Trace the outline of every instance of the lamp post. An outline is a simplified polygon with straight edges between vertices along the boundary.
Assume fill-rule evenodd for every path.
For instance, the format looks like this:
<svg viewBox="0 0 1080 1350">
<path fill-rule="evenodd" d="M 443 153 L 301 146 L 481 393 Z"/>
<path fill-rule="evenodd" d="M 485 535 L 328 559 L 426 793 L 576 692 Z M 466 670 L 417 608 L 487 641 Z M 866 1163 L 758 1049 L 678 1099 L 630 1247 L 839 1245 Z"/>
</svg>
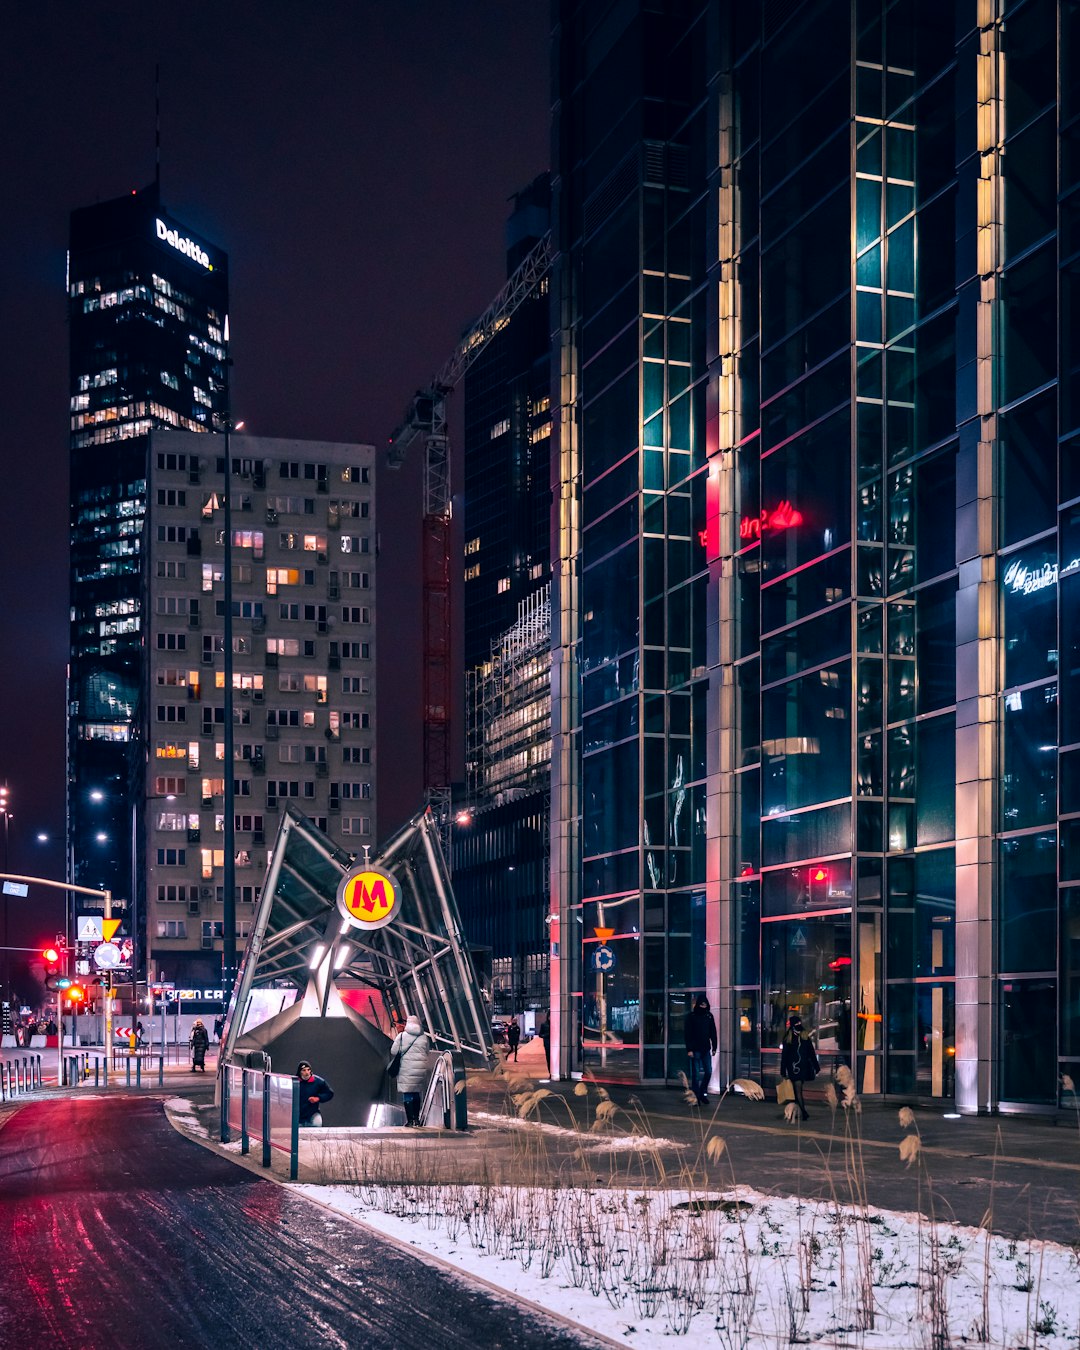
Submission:
<svg viewBox="0 0 1080 1350">
<path fill-rule="evenodd" d="M 225 359 L 227 410 L 224 423 L 225 448 L 224 479 L 224 538 L 223 542 L 224 600 L 224 794 L 223 923 L 222 975 L 223 1000 L 227 1008 L 231 996 L 236 967 L 235 914 L 235 833 L 233 639 L 232 584 L 231 432 L 244 424 L 233 424 L 231 408 L 231 388 L 229 346 L 229 323 L 226 315 L 223 332 Z"/>
<path fill-rule="evenodd" d="M 4 954 L 3 983 L 2 987 L 4 999 L 11 1003 L 10 956 L 8 949 L 9 935 L 8 931 L 9 899 L 5 892 L 4 899 L 4 919 L 3 940 Z M 8 850 L 9 842 L 9 823 L 11 818 L 9 789 L 6 783 L 0 787 L 0 814 L 3 820 L 3 867 L 5 872 L 9 862 Z"/>
</svg>

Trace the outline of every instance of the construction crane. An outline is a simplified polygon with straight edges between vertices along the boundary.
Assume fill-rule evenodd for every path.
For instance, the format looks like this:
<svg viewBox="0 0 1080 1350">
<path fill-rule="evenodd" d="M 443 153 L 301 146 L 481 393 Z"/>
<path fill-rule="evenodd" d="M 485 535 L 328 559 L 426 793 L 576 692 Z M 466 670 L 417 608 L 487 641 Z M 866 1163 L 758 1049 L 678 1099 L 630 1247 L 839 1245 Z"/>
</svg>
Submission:
<svg viewBox="0 0 1080 1350">
<path fill-rule="evenodd" d="M 399 469 L 416 441 L 424 442 L 424 504 L 422 550 L 423 705 L 423 760 L 425 799 L 438 823 L 444 854 L 449 862 L 450 790 L 450 708 L 452 695 L 450 661 L 450 538 L 451 505 L 450 448 L 447 409 L 449 395 L 492 338 L 506 327 L 515 311 L 532 294 L 551 266 L 551 237 L 546 233 L 517 267 L 493 301 L 462 338 L 449 360 L 426 387 L 414 393 L 400 425 L 389 440 L 387 464 Z"/>
</svg>

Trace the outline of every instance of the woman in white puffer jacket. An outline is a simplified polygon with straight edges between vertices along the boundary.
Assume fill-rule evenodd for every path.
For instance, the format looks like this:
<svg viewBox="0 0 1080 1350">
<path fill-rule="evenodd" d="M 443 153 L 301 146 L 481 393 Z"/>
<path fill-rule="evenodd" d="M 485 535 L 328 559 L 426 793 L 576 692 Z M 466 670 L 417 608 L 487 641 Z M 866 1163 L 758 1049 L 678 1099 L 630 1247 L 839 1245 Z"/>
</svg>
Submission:
<svg viewBox="0 0 1080 1350">
<path fill-rule="evenodd" d="M 432 1047 L 431 1040 L 415 1015 L 410 1015 L 403 1030 L 394 1038 L 390 1048 L 391 1058 L 401 1052 L 401 1061 L 397 1081 L 399 1093 L 406 1112 L 406 1125 L 411 1126 L 420 1126 L 421 1094 L 427 1085 L 428 1077 L 428 1057 Z"/>
</svg>

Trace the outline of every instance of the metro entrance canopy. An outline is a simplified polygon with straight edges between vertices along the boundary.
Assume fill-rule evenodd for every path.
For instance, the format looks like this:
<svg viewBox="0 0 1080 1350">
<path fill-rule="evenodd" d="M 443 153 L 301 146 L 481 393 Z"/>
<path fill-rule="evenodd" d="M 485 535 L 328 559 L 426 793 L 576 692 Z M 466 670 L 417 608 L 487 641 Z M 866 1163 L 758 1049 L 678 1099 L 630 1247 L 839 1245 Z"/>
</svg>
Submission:
<svg viewBox="0 0 1080 1350">
<path fill-rule="evenodd" d="M 435 824 L 429 810 L 413 818 L 368 861 L 345 852 L 291 806 L 282 818 L 224 1028 L 221 1062 L 236 1062 L 254 1047 L 290 1053 L 302 1019 L 306 1057 L 315 1061 L 328 1021 L 349 1021 L 372 1050 L 381 1054 L 395 1021 L 409 1013 L 417 1015 L 438 1050 L 460 1051 L 472 1064 L 487 1065 L 492 1054 L 490 1020 L 461 927 Z"/>
</svg>

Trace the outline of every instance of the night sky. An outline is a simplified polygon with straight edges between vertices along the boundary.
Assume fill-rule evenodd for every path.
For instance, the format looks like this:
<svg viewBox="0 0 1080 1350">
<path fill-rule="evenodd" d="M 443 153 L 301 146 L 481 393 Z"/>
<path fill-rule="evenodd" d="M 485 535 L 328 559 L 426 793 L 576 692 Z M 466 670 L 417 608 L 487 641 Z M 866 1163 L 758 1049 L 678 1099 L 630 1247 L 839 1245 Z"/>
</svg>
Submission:
<svg viewBox="0 0 1080 1350">
<path fill-rule="evenodd" d="M 234 415 L 254 434 L 386 444 L 412 392 L 443 365 L 463 328 L 485 307 L 504 281 L 503 230 L 510 196 L 548 166 L 548 0 L 346 0 L 306 5 L 269 0 L 167 3 L 39 0 L 6 7 L 0 57 L 1 161 L 6 206 L 0 213 L 0 318 L 3 324 L 0 526 L 0 779 L 12 788 L 9 870 L 63 878 L 64 710 L 68 591 L 67 553 L 68 363 L 64 273 L 69 211 L 147 185 L 154 177 L 155 66 L 160 66 L 161 195 L 174 218 L 229 253 Z M 383 835 L 416 810 L 421 798 L 419 617 L 420 460 L 378 475 L 380 613 L 378 618 L 379 826 Z M 36 943 L 47 917 L 12 902 L 11 940 Z M 39 829 L 53 836 L 48 846 L 34 842 Z"/>
</svg>

